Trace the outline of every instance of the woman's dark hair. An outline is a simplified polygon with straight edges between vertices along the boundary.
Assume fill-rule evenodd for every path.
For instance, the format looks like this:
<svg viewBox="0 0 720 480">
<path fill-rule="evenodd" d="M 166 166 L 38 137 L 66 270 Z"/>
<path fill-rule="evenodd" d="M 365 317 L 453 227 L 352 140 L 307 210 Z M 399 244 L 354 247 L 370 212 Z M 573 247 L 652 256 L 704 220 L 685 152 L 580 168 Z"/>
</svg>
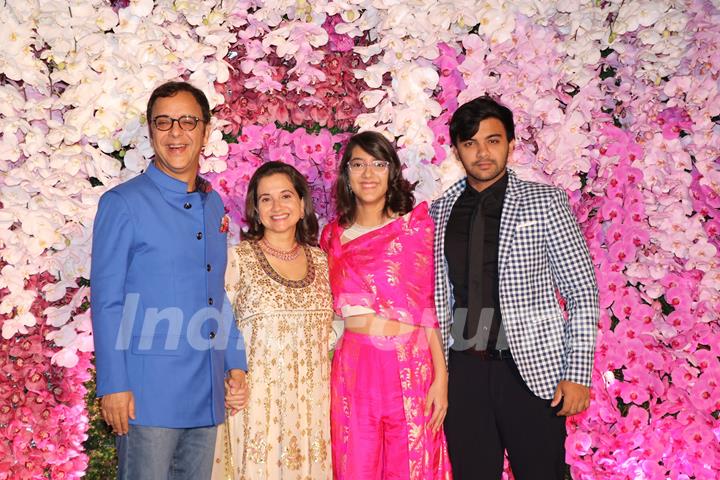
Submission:
<svg viewBox="0 0 720 480">
<path fill-rule="evenodd" d="M 207 124 L 210 120 L 210 109 L 208 99 L 202 91 L 188 82 L 167 82 L 157 87 L 152 93 L 148 101 L 147 106 L 146 115 L 148 126 L 152 125 L 152 112 L 154 105 L 159 98 L 173 97 L 180 92 L 187 92 L 192 95 L 200 107 L 202 114 L 202 119 Z M 152 130 L 150 127 L 150 136 L 152 136 Z"/>
<path fill-rule="evenodd" d="M 449 126 L 450 139 L 453 146 L 457 147 L 458 142 L 462 142 L 471 139 L 478 131 L 480 122 L 488 118 L 496 118 L 503 124 L 506 134 L 508 143 L 515 139 L 515 131 L 512 111 L 488 96 L 481 96 L 470 101 L 464 104 L 457 109 L 452 116 Z"/>
<path fill-rule="evenodd" d="M 383 160 L 389 162 L 388 189 L 385 200 L 385 215 L 396 214 L 403 215 L 412 210 L 415 201 L 413 193 L 414 185 L 409 183 L 402 175 L 402 167 L 394 147 L 382 134 L 372 131 L 365 131 L 352 136 L 347 143 L 340 163 L 338 175 L 335 186 L 338 219 L 341 226 L 346 227 L 354 222 L 357 208 L 355 196 L 350 187 L 349 176 L 349 163 L 352 158 L 353 150 L 358 147 L 377 160 Z"/>
<path fill-rule="evenodd" d="M 248 230 L 241 232 L 241 239 L 246 240 L 260 240 L 264 235 L 264 227 L 260 222 L 257 206 L 258 202 L 257 191 L 260 180 L 266 177 L 277 174 L 284 174 L 289 178 L 297 194 L 304 202 L 303 218 L 298 222 L 296 230 L 296 239 L 299 244 L 316 246 L 319 227 L 313 205 L 311 192 L 305 177 L 293 166 L 277 161 L 270 161 L 259 167 L 254 173 L 249 182 L 246 196 L 245 213 L 245 220 L 248 225 Z"/>
</svg>

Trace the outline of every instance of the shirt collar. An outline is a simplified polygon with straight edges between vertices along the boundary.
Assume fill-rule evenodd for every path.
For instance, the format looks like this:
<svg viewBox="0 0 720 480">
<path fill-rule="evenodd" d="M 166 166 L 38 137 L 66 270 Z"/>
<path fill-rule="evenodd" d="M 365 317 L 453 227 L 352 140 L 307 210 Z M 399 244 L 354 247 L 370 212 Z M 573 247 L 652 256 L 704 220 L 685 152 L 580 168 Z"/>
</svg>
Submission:
<svg viewBox="0 0 720 480">
<path fill-rule="evenodd" d="M 490 197 L 499 200 L 503 198 L 507 189 L 510 172 L 506 171 L 504 175 L 496 182 L 486 189 L 481 192 L 476 191 L 468 182 L 465 188 L 466 194 L 474 198 L 482 199 Z"/>
<path fill-rule="evenodd" d="M 168 175 L 156 167 L 154 162 L 151 162 L 145 172 L 153 182 L 160 187 L 177 193 L 192 193 L 187 191 L 188 186 L 186 182 L 179 180 Z M 196 179 L 196 192 L 206 193 L 211 188 L 209 182 L 198 176 Z"/>
</svg>

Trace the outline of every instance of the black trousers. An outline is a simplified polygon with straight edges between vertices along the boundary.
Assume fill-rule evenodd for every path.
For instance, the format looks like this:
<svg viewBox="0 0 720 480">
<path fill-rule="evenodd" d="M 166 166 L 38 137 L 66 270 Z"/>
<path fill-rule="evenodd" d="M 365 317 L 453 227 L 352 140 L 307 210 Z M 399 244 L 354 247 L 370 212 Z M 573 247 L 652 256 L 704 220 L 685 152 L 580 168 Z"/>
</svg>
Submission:
<svg viewBox="0 0 720 480">
<path fill-rule="evenodd" d="M 514 476 L 518 480 L 563 480 L 565 471 L 565 451 L 564 444 L 566 436 L 565 417 L 555 416 L 560 407 L 550 408 L 551 401 L 536 397 L 524 383 L 512 359 L 486 360 L 451 350 L 449 364 L 448 410 L 444 426 L 453 472 L 454 480 L 497 480 L 501 478 L 506 448 Z"/>
</svg>

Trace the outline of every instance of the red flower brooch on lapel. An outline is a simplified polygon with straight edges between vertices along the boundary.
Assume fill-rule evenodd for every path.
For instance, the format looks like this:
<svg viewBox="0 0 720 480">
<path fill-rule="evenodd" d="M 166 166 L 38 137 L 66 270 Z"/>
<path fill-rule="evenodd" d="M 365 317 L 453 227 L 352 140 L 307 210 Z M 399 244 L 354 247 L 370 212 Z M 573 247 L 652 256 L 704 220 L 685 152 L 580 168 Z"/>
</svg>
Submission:
<svg viewBox="0 0 720 480">
<path fill-rule="evenodd" d="M 230 218 L 226 213 L 222 218 L 221 222 L 220 227 L 219 229 L 220 233 L 227 233 L 229 230 Z"/>
</svg>

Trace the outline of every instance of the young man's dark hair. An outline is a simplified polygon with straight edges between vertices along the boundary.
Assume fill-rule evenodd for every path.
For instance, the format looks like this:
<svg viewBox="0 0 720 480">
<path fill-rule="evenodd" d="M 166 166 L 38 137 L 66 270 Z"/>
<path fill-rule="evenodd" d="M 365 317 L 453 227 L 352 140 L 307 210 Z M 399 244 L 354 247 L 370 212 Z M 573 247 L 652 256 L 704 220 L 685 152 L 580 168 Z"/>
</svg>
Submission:
<svg viewBox="0 0 720 480">
<path fill-rule="evenodd" d="M 155 102 L 160 98 L 164 98 L 171 97 L 182 91 L 190 93 L 194 97 L 201 109 L 202 115 L 202 120 L 206 123 L 210 121 L 210 106 L 207 98 L 201 90 L 187 82 L 181 82 L 171 81 L 158 86 L 152 93 L 147 104 L 146 116 L 149 126 L 152 122 L 152 113 Z M 149 133 L 152 135 L 152 128 Z"/>
<path fill-rule="evenodd" d="M 452 145 L 456 147 L 458 143 L 472 138 L 477 132 L 480 122 L 488 118 L 496 118 L 502 123 L 506 132 L 508 142 L 514 140 L 515 136 L 515 131 L 512 111 L 488 96 L 482 96 L 464 104 L 457 109 L 453 115 L 450 122 L 449 129 Z"/>
</svg>

